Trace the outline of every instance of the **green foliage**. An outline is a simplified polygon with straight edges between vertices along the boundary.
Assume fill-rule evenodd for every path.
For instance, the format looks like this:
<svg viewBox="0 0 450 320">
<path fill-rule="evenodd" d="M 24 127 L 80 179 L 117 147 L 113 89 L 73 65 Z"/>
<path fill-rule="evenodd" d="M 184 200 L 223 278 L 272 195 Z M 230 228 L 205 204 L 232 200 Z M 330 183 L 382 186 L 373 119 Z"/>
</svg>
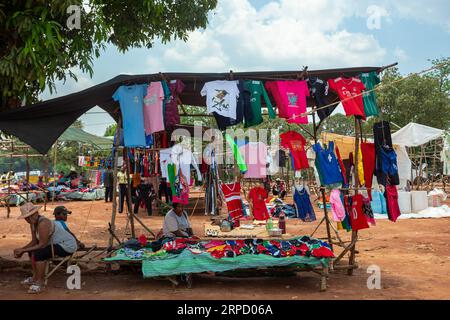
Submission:
<svg viewBox="0 0 450 320">
<path fill-rule="evenodd" d="M 117 125 L 116 123 L 109 125 L 105 130 L 104 137 L 114 136 L 116 131 Z"/>
<path fill-rule="evenodd" d="M 56 1 L 34 0 L 11 0 L 0 4 L 0 108 L 17 107 L 24 98 L 28 104 L 36 102 L 38 94 L 46 88 L 53 92 L 55 88 L 55 81 L 76 77 L 71 68 L 76 67 L 92 76 L 93 71 L 92 67 L 93 57 L 98 58 L 108 43 L 114 45 L 122 52 L 134 47 L 151 47 L 158 38 L 164 43 L 174 39 L 186 40 L 190 31 L 207 26 L 207 13 L 217 5 L 217 0 L 176 1 L 172 0 L 131 0 L 127 1 L 111 0 L 62 0 Z M 70 5 L 80 5 L 81 28 L 69 30 L 67 22 L 73 12 L 66 13 Z"/>
<path fill-rule="evenodd" d="M 418 75 L 413 75 L 403 80 L 399 81 L 401 76 L 396 67 L 386 71 L 383 77 L 382 82 L 383 87 L 377 92 L 377 102 L 383 113 L 385 119 L 390 121 L 399 126 L 402 127 L 410 122 L 414 122 L 442 129 L 448 129 L 450 126 L 450 106 L 449 83 L 450 59 L 445 59 L 439 62 L 443 63 L 437 70 L 422 76 Z M 439 63 L 436 59 L 433 64 Z"/>
</svg>

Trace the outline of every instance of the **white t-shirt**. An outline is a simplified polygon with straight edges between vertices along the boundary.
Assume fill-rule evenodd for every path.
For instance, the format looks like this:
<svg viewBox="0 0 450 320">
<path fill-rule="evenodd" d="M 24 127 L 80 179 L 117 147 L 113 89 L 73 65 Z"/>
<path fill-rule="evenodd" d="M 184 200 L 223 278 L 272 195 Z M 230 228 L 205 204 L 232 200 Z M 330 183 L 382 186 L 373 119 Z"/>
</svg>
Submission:
<svg viewBox="0 0 450 320">
<path fill-rule="evenodd" d="M 206 82 L 204 86 L 201 91 L 201 95 L 204 96 L 206 95 L 206 101 L 207 109 L 208 113 L 216 112 L 220 115 L 234 119 L 236 119 L 236 113 L 237 99 L 239 96 L 239 90 L 237 85 L 237 81 L 224 81 L 218 80 L 216 81 Z"/>
<path fill-rule="evenodd" d="M 164 236 L 169 237 L 176 237 L 176 236 L 173 232 L 179 230 L 186 233 L 186 236 L 188 236 L 186 230 L 191 227 L 185 210 L 181 216 L 181 217 L 177 215 L 173 209 L 166 214 L 163 225 L 163 232 Z"/>
</svg>

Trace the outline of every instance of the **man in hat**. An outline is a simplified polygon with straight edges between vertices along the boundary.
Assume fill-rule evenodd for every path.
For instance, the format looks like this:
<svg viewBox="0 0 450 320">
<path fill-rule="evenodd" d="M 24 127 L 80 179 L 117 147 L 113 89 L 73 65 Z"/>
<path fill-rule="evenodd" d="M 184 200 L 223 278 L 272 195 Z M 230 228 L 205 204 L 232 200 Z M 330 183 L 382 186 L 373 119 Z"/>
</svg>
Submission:
<svg viewBox="0 0 450 320">
<path fill-rule="evenodd" d="M 68 210 L 65 206 L 57 206 L 54 210 L 55 221 L 61 224 L 61 226 L 75 238 L 76 242 L 77 242 L 78 248 L 82 249 L 85 248 L 85 245 L 77 239 L 75 235 L 70 231 L 66 223 L 67 221 L 68 215 L 72 213 L 72 212 Z"/>
<path fill-rule="evenodd" d="M 40 293 L 44 289 L 45 271 L 46 262 L 55 256 L 64 257 L 68 256 L 76 252 L 77 248 L 77 242 L 74 236 L 68 232 L 59 224 L 39 214 L 39 210 L 42 206 L 36 206 L 31 203 L 26 203 L 20 207 L 21 214 L 17 219 L 25 219 L 30 225 L 32 239 L 25 247 L 14 249 L 14 257 L 21 258 L 23 254 L 28 253 L 32 262 L 33 276 L 21 282 L 25 285 L 30 285 L 28 293 Z"/>
<path fill-rule="evenodd" d="M 284 198 L 286 194 L 286 190 L 284 181 L 283 181 L 279 178 L 277 178 L 275 183 L 272 188 L 272 193 L 274 196 L 278 196 L 281 198 L 279 199 L 284 199 Z"/>
</svg>

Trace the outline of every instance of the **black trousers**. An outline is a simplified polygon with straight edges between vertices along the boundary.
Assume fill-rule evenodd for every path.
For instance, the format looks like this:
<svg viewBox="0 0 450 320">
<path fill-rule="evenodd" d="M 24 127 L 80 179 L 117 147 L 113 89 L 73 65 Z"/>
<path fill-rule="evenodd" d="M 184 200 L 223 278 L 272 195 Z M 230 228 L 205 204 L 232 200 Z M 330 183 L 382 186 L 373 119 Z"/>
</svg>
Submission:
<svg viewBox="0 0 450 320">
<path fill-rule="evenodd" d="M 172 202 L 172 195 L 171 190 L 167 185 L 166 183 L 160 183 L 158 193 L 158 197 L 161 201 L 162 197 L 162 194 L 164 194 L 166 201 L 166 203 Z"/>
<path fill-rule="evenodd" d="M 119 184 L 119 213 L 122 213 L 123 211 L 124 200 L 126 200 L 128 207 L 130 204 L 130 200 L 128 196 L 128 189 L 126 184 Z"/>
<path fill-rule="evenodd" d="M 146 206 L 147 213 L 150 217 L 152 214 L 152 197 L 149 196 L 148 191 L 149 190 L 138 190 L 138 194 L 134 202 L 134 213 L 137 214 L 141 203 L 144 202 Z"/>
<path fill-rule="evenodd" d="M 111 186 L 109 187 L 105 187 L 105 202 L 112 201 L 113 199 L 113 187 Z"/>
</svg>

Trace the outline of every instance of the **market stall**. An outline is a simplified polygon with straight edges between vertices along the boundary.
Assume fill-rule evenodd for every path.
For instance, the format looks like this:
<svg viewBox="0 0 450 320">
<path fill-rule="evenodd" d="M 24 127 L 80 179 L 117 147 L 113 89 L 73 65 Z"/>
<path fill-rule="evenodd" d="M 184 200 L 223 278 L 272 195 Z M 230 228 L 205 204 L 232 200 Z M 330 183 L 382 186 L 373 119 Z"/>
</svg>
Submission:
<svg viewBox="0 0 450 320">
<path fill-rule="evenodd" d="M 115 248 L 114 241 L 121 242 L 115 234 L 116 212 L 123 208 L 125 198 L 131 199 L 131 191 L 149 178 L 164 178 L 161 188 L 171 194 L 169 202 L 187 204 L 190 196 L 190 187 L 197 181 L 204 187 L 206 207 L 204 212 L 211 217 L 212 222 L 205 225 L 205 233 L 195 240 L 159 238 L 133 211 L 129 200 L 125 209 L 131 229 L 131 239 L 136 239 L 135 222 L 139 223 L 151 235 L 138 243 L 124 243 L 105 261 L 140 262 L 145 277 L 204 272 L 217 272 L 242 268 L 293 266 L 309 266 L 314 271 L 321 270 L 322 290 L 328 269 L 346 269 L 350 275 L 356 266 L 356 248 L 359 231 L 375 225 L 371 204 L 373 174 L 384 188 L 384 195 L 389 219 L 395 222 L 400 214 L 397 201 L 398 174 L 389 123 L 382 120 L 373 124 L 374 143 L 366 142 L 360 126 L 369 116 L 378 117 L 380 113 L 376 104 L 375 87 L 380 81 L 378 74 L 387 67 L 366 67 L 344 69 L 300 71 L 188 74 L 174 73 L 132 76 L 122 75 L 104 83 L 75 94 L 41 103 L 27 110 L 35 116 L 34 127 L 50 120 L 38 112 L 52 113 L 50 121 L 59 122 L 47 136 L 36 137 L 28 134 L 26 129 L 30 124 L 30 114 L 18 117 L 18 111 L 5 113 L 0 122 L 0 129 L 16 135 L 44 153 L 57 138 L 57 133 L 64 130 L 80 114 L 97 105 L 109 112 L 118 122 L 113 149 L 114 187 L 112 214 L 110 229 L 110 248 Z M 277 139 L 281 141 L 281 150 L 290 155 L 290 162 L 298 182 L 293 184 L 294 217 L 306 223 L 317 223 L 309 192 L 311 173 L 314 167 L 319 177 L 317 186 L 323 205 L 323 216 L 311 236 L 286 234 L 283 225 L 285 209 L 271 211 L 266 204 L 268 197 L 266 184 L 271 174 L 267 140 L 242 141 L 225 133 L 225 129 L 241 124 L 247 129 L 277 118 L 285 119 L 286 123 Z M 220 131 L 199 156 L 181 143 L 170 139 L 172 132 L 183 127 L 181 118 L 191 116 L 186 111 L 186 106 L 205 108 L 209 116 L 213 116 Z M 342 103 L 347 116 L 355 118 L 352 164 L 347 170 L 332 140 L 325 145 L 319 141 L 318 129 L 338 104 Z M 228 166 L 216 161 L 217 156 L 232 156 L 232 165 Z M 327 232 L 324 239 L 311 238 L 323 224 Z M 351 241 L 343 241 L 339 233 L 343 230 L 351 233 Z M 62 103 L 66 105 L 65 112 L 51 112 L 55 106 Z M 119 153 L 125 166 L 119 174 Z M 306 149 L 312 149 L 315 160 L 308 158 Z M 312 117 L 313 131 L 306 128 Z M 348 254 L 348 264 L 340 263 Z M 369 190 L 367 195 L 361 194 L 360 189 Z M 19 131 L 12 124 L 24 126 Z M 223 143 L 221 150 L 216 143 Z M 381 164 L 388 158 L 388 165 Z"/>
</svg>

